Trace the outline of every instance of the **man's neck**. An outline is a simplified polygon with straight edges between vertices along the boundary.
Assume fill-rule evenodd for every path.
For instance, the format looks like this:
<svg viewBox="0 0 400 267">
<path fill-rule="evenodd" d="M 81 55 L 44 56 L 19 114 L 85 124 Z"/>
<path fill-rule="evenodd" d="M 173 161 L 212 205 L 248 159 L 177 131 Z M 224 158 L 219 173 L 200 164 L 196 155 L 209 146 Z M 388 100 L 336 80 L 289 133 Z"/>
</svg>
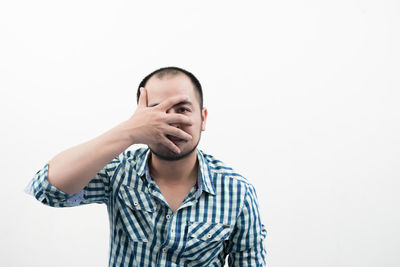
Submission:
<svg viewBox="0 0 400 267">
<path fill-rule="evenodd" d="M 171 161 L 161 159 L 152 153 L 149 163 L 149 169 L 150 173 L 154 180 L 158 183 L 163 183 L 171 185 L 177 184 L 181 184 L 193 183 L 193 180 L 197 181 L 198 167 L 197 150 L 195 149 L 191 154 L 184 158 L 179 160 Z"/>
</svg>

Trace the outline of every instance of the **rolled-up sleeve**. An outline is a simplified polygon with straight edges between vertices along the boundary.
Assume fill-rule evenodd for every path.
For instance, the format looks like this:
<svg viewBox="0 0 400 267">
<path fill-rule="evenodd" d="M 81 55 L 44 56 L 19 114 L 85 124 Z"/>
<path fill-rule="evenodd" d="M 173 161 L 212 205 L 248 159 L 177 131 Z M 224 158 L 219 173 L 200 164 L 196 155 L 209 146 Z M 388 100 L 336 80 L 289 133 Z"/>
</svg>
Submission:
<svg viewBox="0 0 400 267">
<path fill-rule="evenodd" d="M 110 196 L 110 171 L 112 171 L 118 163 L 118 157 L 117 157 L 109 163 L 97 173 L 95 177 L 79 192 L 75 194 L 70 194 L 63 192 L 48 182 L 47 177 L 48 177 L 49 163 L 46 163 L 43 168 L 37 171 L 33 178 L 26 187 L 24 192 L 34 197 L 43 204 L 53 207 L 70 207 L 94 203 L 103 204 L 108 204 Z"/>
<path fill-rule="evenodd" d="M 228 262 L 230 267 L 237 266 L 266 266 L 266 251 L 264 242 L 267 232 L 261 221 L 258 205 L 258 202 L 256 192 L 253 186 L 249 184 L 246 194 L 243 206 L 229 241 L 228 251 L 229 255 Z"/>
</svg>

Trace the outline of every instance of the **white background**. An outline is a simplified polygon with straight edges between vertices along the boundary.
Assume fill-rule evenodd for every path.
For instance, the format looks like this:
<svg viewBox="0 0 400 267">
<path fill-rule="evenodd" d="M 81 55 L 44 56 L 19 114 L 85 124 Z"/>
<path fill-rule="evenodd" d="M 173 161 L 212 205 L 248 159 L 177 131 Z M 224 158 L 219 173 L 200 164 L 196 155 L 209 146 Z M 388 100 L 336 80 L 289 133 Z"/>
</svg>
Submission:
<svg viewBox="0 0 400 267">
<path fill-rule="evenodd" d="M 0 2 L 0 46 L 1 186 L 0 257 L 2 266 L 107 266 L 109 234 L 106 206 L 97 204 L 65 209 L 49 208 L 22 191 L 36 172 L 52 157 L 71 146 L 90 140 L 130 117 L 136 108 L 136 89 L 141 79 L 155 69 L 171 65 L 186 68 L 199 78 L 204 88 L 205 103 L 209 111 L 207 130 L 203 133 L 200 148 L 226 162 L 249 179 L 257 188 L 263 221 L 268 231 L 267 244 L 269 267 L 332 267 L 375 266 L 396 267 L 400 265 L 399 195 L 400 183 L 400 92 L 400 1 L 367 1 L 357 0 L 323 1 L 191 1 L 9 1 Z"/>
</svg>

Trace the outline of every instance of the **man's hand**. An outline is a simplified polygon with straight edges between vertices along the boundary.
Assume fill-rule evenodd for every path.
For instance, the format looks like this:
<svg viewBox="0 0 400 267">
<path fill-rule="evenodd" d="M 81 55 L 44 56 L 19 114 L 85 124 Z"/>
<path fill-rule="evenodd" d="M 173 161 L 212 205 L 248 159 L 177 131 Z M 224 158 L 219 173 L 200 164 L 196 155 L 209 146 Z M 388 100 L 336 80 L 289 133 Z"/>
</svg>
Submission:
<svg viewBox="0 0 400 267">
<path fill-rule="evenodd" d="M 173 113 L 171 114 L 166 111 L 178 103 L 189 100 L 186 96 L 178 96 L 169 98 L 153 107 L 147 107 L 147 93 L 146 89 L 142 87 L 137 109 L 130 119 L 125 122 L 125 125 L 130 131 L 133 144 L 145 144 L 149 145 L 154 144 L 163 144 L 176 153 L 181 153 L 180 149 L 170 140 L 165 136 L 168 135 L 174 136 L 186 140 L 191 140 L 192 136 L 178 128 L 170 125 L 171 124 L 181 124 L 192 125 L 192 121 L 185 115 Z"/>
</svg>

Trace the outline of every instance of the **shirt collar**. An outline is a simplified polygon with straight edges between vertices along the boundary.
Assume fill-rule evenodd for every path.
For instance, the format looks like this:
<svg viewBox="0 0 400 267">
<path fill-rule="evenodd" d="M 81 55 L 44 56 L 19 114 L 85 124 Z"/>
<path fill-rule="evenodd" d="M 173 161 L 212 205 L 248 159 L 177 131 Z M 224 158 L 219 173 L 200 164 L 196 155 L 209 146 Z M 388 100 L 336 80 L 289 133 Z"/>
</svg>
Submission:
<svg viewBox="0 0 400 267">
<path fill-rule="evenodd" d="M 206 159 L 205 158 L 203 151 L 199 149 L 197 149 L 197 153 L 199 162 L 199 173 L 201 176 L 201 181 L 202 189 L 207 192 L 213 195 L 215 195 L 215 187 L 213 183 L 213 179 L 211 170 Z"/>
<path fill-rule="evenodd" d="M 210 194 L 215 195 L 215 188 L 212 179 L 211 171 L 208 165 L 203 152 L 199 149 L 197 149 L 197 153 L 199 165 L 199 170 L 197 183 L 198 189 L 196 192 L 196 198 L 199 198 L 202 192 L 205 191 Z M 144 174 L 146 179 L 149 183 L 153 182 L 149 172 L 148 166 L 148 161 L 150 153 L 150 148 L 146 148 L 139 156 L 137 173 L 141 178 Z"/>
</svg>

